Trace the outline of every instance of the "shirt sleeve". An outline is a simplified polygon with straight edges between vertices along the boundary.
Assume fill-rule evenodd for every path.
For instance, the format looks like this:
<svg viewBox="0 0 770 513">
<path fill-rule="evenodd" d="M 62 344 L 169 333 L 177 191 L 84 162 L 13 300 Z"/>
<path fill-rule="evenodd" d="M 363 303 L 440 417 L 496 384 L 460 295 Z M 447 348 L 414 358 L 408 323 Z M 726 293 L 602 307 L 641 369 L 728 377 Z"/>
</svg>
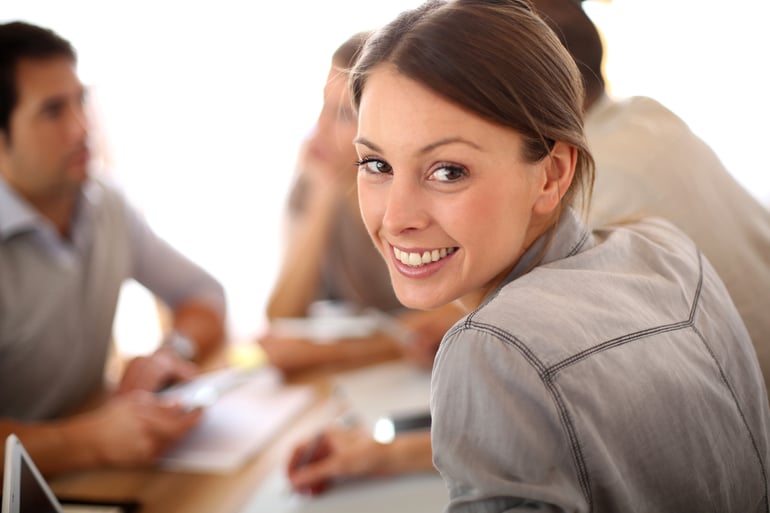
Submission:
<svg viewBox="0 0 770 513">
<path fill-rule="evenodd" d="M 206 303 L 223 316 L 225 315 L 226 303 L 223 287 L 214 277 L 182 254 L 155 233 L 143 217 L 136 210 L 126 203 L 126 217 L 129 227 L 133 257 L 133 278 L 143 285 L 161 300 L 173 309 L 184 302 L 194 300 Z"/>
<path fill-rule="evenodd" d="M 449 334 L 442 343 L 433 371 L 431 400 L 433 420 L 432 438 L 434 461 L 446 482 L 450 493 L 449 513 L 472 512 L 476 513 L 525 511 L 584 511 L 585 501 L 575 477 L 576 472 L 552 394 L 521 347 L 494 334 L 470 328 L 464 328 Z"/>
</svg>

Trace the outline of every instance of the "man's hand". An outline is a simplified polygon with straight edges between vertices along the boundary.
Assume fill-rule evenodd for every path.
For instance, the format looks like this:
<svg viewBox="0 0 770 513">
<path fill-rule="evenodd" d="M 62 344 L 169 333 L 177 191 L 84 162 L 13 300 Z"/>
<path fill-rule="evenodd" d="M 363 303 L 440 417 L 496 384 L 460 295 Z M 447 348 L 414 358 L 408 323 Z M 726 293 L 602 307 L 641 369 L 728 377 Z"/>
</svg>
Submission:
<svg viewBox="0 0 770 513">
<path fill-rule="evenodd" d="M 83 435 L 87 434 L 92 443 L 97 465 L 111 467 L 151 466 L 175 442 L 197 425 L 201 418 L 201 410 L 186 411 L 181 405 L 168 403 L 153 394 L 143 391 L 132 391 L 119 396 L 115 396 L 102 407 L 73 419 Z"/>
<path fill-rule="evenodd" d="M 181 358 L 171 350 L 167 348 L 161 348 L 149 356 L 141 356 L 129 361 L 118 387 L 119 395 L 133 390 L 141 390 L 155 392 L 171 384 L 191 380 L 198 372 L 197 366 L 190 362 Z"/>
</svg>

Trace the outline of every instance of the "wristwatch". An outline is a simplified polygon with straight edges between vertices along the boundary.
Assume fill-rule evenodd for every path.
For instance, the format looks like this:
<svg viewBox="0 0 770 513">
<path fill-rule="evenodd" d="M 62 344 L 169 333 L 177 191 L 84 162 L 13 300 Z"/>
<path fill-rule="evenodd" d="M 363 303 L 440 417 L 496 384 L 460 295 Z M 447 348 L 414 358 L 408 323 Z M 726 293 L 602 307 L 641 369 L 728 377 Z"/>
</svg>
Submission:
<svg viewBox="0 0 770 513">
<path fill-rule="evenodd" d="M 170 349 L 179 356 L 187 360 L 193 360 L 197 354 L 197 348 L 194 342 L 187 336 L 173 329 L 166 337 L 162 345 Z"/>
</svg>

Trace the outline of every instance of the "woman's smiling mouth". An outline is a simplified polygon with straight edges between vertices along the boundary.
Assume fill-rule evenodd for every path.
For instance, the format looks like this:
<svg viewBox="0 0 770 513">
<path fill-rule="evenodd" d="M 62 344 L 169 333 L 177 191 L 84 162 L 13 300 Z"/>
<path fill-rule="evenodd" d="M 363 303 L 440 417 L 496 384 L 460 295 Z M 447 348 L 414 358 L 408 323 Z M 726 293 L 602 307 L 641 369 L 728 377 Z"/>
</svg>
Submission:
<svg viewBox="0 0 770 513">
<path fill-rule="evenodd" d="M 456 251 L 457 247 L 435 249 L 431 250 L 425 250 L 421 252 L 411 252 L 405 251 L 393 246 L 393 252 L 396 259 L 403 264 L 412 267 L 420 267 L 427 264 L 436 262 L 452 254 Z"/>
</svg>

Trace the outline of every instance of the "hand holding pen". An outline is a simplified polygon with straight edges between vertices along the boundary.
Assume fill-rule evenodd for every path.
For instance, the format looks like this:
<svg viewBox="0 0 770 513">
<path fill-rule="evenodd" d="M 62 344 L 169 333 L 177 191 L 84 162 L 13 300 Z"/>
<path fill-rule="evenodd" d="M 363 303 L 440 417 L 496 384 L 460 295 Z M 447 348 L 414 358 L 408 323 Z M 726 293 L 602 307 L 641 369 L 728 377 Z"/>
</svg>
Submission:
<svg viewBox="0 0 770 513">
<path fill-rule="evenodd" d="M 331 426 L 296 448 L 289 461 L 288 476 L 293 489 L 301 494 L 310 495 L 317 495 L 327 490 L 335 480 L 354 477 L 383 475 L 389 455 L 388 446 L 375 441 L 370 432 L 360 426 L 352 426 L 348 423 L 338 421 Z"/>
<path fill-rule="evenodd" d="M 288 476 L 293 489 L 304 495 L 317 495 L 324 492 L 328 488 L 330 477 L 325 471 L 326 464 L 320 464 L 332 454 L 329 437 L 325 431 L 317 434 L 311 439 L 299 445 L 294 451 L 289 461 L 288 468 Z"/>
<path fill-rule="evenodd" d="M 360 428 L 346 429 L 331 427 L 298 448 L 290 460 L 289 469 L 289 480 L 296 492 L 308 495 L 317 495 L 327 490 L 335 480 L 375 474 L 378 466 L 378 445 L 369 432 Z"/>
<path fill-rule="evenodd" d="M 353 478 L 382 476 L 418 472 L 435 472 L 432 462 L 430 431 L 424 428 L 419 430 L 401 433 L 389 443 L 382 443 L 375 440 L 371 433 L 359 427 L 348 429 L 334 427 L 328 429 L 296 449 L 289 464 L 289 480 L 294 490 L 301 494 L 315 496 L 328 490 L 337 480 Z"/>
</svg>

